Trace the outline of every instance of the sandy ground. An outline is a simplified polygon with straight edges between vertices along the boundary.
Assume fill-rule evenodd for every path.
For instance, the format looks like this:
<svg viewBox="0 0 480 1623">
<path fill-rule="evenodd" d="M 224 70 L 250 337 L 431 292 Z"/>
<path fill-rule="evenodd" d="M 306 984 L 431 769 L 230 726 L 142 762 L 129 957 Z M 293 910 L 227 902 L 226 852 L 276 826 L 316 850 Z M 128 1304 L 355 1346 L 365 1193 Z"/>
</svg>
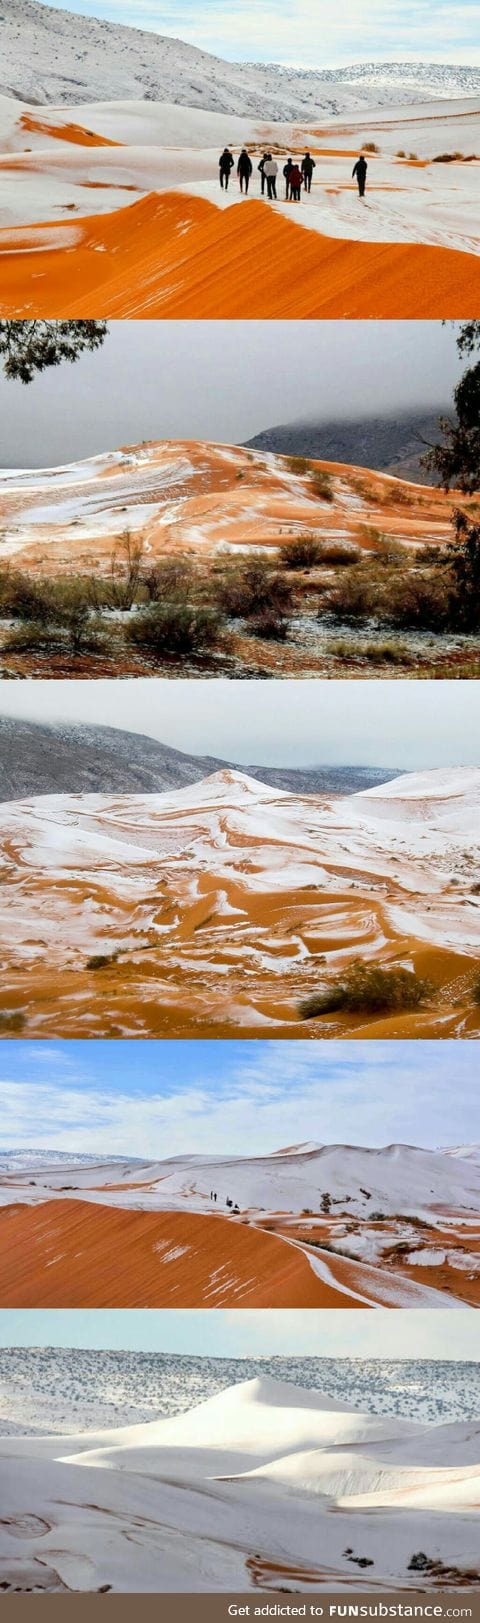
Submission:
<svg viewBox="0 0 480 1623">
<path fill-rule="evenodd" d="M 348 122 L 333 119 L 322 126 L 269 125 L 165 105 L 123 103 L 71 109 L 31 109 L 2 97 L 0 112 L 0 295 L 3 312 L 11 316 L 214 319 L 325 318 L 470 318 L 477 305 L 480 228 L 478 185 L 480 112 L 474 100 L 357 115 Z M 249 145 L 254 162 L 253 195 L 241 199 L 235 177 L 227 194 L 217 186 L 218 153 L 226 143 Z M 308 146 L 317 162 L 312 190 L 299 204 L 285 203 L 282 167 L 288 152 L 299 156 Z M 257 162 L 266 145 L 279 156 L 279 200 L 271 205 L 259 196 Z M 351 174 L 354 158 L 366 142 L 370 145 L 367 196 L 360 201 Z M 446 152 L 454 161 L 437 161 Z"/>
<path fill-rule="evenodd" d="M 411 1559 L 421 1547 L 426 1559 L 420 1580 L 422 1589 L 478 1586 L 478 1426 L 459 1422 L 435 1426 L 355 1410 L 320 1393 L 264 1376 L 227 1388 L 185 1414 L 113 1430 L 40 1437 L 1 1438 L 0 1577 L 3 1589 L 62 1591 L 197 1592 L 265 1587 L 288 1593 L 340 1584 L 340 1588 L 417 1588 L 420 1579 Z"/>
<path fill-rule="evenodd" d="M 478 829 L 478 769 L 443 770 L 401 778 L 371 793 L 333 799 L 280 794 L 238 772 L 222 771 L 188 789 L 154 797 L 51 796 L 2 806 L 0 814 L 2 979 L 0 1003 L 5 1031 L 33 1036 L 211 1036 L 232 1034 L 317 1037 L 475 1037 L 480 1028 L 480 1012 L 474 991 L 480 944 L 480 910 L 474 886 Z M 298 1002 L 358 959 L 387 967 L 400 964 L 429 979 L 437 990 L 433 1002 L 412 1013 L 365 1016 L 341 1012 L 302 1022 Z"/>
</svg>

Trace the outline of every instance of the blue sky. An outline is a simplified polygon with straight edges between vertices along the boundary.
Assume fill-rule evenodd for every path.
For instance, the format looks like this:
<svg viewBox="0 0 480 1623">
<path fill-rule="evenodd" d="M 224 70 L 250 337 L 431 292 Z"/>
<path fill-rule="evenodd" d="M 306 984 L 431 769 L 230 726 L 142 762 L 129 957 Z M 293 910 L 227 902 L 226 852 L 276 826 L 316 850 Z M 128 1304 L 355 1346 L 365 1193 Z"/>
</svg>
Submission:
<svg viewBox="0 0 480 1623">
<path fill-rule="evenodd" d="M 443 0 L 370 0 L 366 6 L 359 0 L 343 0 L 339 7 L 330 0 L 260 0 L 231 0 L 226 5 L 225 0 L 77 0 L 68 8 L 63 0 L 48 0 L 52 3 L 91 16 L 179 37 L 207 51 L 232 60 L 267 61 L 316 68 L 340 66 L 359 61 L 408 60 L 463 62 L 472 65 L 480 60 L 478 41 L 478 6 L 475 0 L 449 5 Z"/>
<path fill-rule="evenodd" d="M 30 1147 L 82 1152 L 162 1157 L 184 1153 L 268 1153 L 291 1143 L 308 1141 L 361 1143 L 376 1146 L 395 1141 L 434 1146 L 480 1141 L 480 1106 L 475 1074 L 475 1045 L 447 1041 L 401 1043 L 221 1041 L 4 1042 L 0 1042 L 0 1149 Z"/>
<path fill-rule="evenodd" d="M 464 1312 L 412 1310 L 399 1312 L 381 1309 L 374 1311 L 288 1310 L 181 1310 L 107 1310 L 8 1310 L 0 1311 L 0 1346 L 59 1346 L 183 1353 L 200 1356 L 239 1357 L 279 1355 L 335 1357 L 465 1359 L 480 1360 L 480 1314 Z"/>
</svg>

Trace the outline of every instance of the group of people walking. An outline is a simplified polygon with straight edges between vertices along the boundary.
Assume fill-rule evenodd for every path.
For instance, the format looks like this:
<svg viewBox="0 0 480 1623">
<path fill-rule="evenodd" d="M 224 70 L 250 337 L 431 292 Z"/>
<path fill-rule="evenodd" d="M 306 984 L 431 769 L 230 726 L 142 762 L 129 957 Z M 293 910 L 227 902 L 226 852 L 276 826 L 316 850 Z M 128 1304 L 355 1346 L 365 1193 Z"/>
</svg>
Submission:
<svg viewBox="0 0 480 1623">
<path fill-rule="evenodd" d="M 285 182 L 285 200 L 299 202 L 301 198 L 302 187 L 307 194 L 311 192 L 313 172 L 317 164 L 307 149 L 299 165 L 292 157 L 288 157 L 282 171 Z M 257 166 L 261 179 L 261 194 L 266 196 L 271 200 L 277 200 L 277 179 L 279 172 L 279 164 L 270 152 L 265 152 Z M 253 169 L 252 160 L 246 148 L 242 148 L 236 167 L 241 192 L 247 196 Z M 222 189 L 228 190 L 231 173 L 235 166 L 235 160 L 230 149 L 225 147 L 219 159 L 219 169 L 220 185 Z M 362 153 L 353 168 L 352 176 L 357 182 L 359 197 L 364 198 L 368 163 Z"/>
<path fill-rule="evenodd" d="M 306 192 L 310 192 L 313 174 L 316 164 L 308 150 L 299 165 L 289 156 L 283 168 L 283 174 L 285 181 L 285 200 L 300 201 L 302 185 Z M 261 195 L 277 201 L 277 179 L 279 172 L 279 164 L 270 152 L 265 152 L 257 166 L 261 179 Z M 253 171 L 253 162 L 248 152 L 244 147 L 239 156 L 236 167 L 241 193 L 248 194 L 250 181 Z M 221 188 L 227 190 L 232 170 L 235 166 L 235 160 L 229 148 L 225 148 L 219 159 L 219 172 Z"/>
</svg>

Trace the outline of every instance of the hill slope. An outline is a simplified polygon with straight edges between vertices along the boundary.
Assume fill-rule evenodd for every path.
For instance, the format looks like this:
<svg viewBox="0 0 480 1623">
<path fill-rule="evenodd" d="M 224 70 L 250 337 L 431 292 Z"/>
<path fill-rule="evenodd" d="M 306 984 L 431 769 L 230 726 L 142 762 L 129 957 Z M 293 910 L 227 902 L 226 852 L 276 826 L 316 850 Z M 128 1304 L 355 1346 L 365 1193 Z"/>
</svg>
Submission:
<svg viewBox="0 0 480 1623">
<path fill-rule="evenodd" d="M 246 444 L 251 449 L 280 454 L 300 455 L 315 459 L 345 463 L 372 469 L 428 485 L 436 482 L 431 473 L 422 466 L 421 458 L 427 447 L 439 440 L 439 416 L 451 413 L 449 406 L 442 406 L 436 411 L 403 411 L 391 416 L 385 415 L 370 417 L 284 423 L 273 426 L 252 437 Z"/>
<path fill-rule="evenodd" d="M 0 716 L 0 802 L 43 794 L 92 792 L 102 794 L 156 793 L 194 783 L 228 764 L 216 758 L 190 755 L 167 746 L 150 737 L 114 728 L 90 725 L 61 724 L 45 726 L 21 719 Z M 353 766 L 328 766 L 300 769 L 248 766 L 249 774 L 278 788 L 295 790 L 299 793 L 321 793 L 348 794 L 394 777 L 394 770 Z"/>
<path fill-rule="evenodd" d="M 37 0 L 9 0 L 0 22 L 1 63 L 0 91 L 35 105 L 89 102 L 93 100 L 153 100 L 265 118 L 314 118 L 320 113 L 329 115 L 392 102 L 417 102 L 439 97 L 472 94 L 480 89 L 480 70 L 463 66 L 407 63 L 365 64 L 344 69 L 312 71 L 261 64 L 226 62 L 179 40 L 40 4 Z"/>
</svg>

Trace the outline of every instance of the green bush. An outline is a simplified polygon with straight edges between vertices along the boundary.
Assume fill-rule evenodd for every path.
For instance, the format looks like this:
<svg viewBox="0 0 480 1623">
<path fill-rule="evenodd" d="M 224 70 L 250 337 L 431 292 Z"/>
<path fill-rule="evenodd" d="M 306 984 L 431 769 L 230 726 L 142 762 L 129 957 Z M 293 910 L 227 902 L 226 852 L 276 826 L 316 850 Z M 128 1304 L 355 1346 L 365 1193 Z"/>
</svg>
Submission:
<svg viewBox="0 0 480 1623">
<path fill-rule="evenodd" d="M 429 981 L 402 967 L 385 970 L 378 966 L 367 964 L 357 961 L 334 983 L 311 994 L 300 1003 L 299 1011 L 302 1018 L 306 1019 L 341 1010 L 369 1014 L 416 1009 L 432 997 L 434 989 Z"/>
<path fill-rule="evenodd" d="M 206 608 L 197 608 L 187 603 L 173 601 L 159 603 L 145 610 L 138 611 L 125 633 L 127 640 L 154 656 L 170 655 L 177 656 L 199 654 L 214 645 L 220 635 L 221 623 L 219 615 Z"/>
</svg>

